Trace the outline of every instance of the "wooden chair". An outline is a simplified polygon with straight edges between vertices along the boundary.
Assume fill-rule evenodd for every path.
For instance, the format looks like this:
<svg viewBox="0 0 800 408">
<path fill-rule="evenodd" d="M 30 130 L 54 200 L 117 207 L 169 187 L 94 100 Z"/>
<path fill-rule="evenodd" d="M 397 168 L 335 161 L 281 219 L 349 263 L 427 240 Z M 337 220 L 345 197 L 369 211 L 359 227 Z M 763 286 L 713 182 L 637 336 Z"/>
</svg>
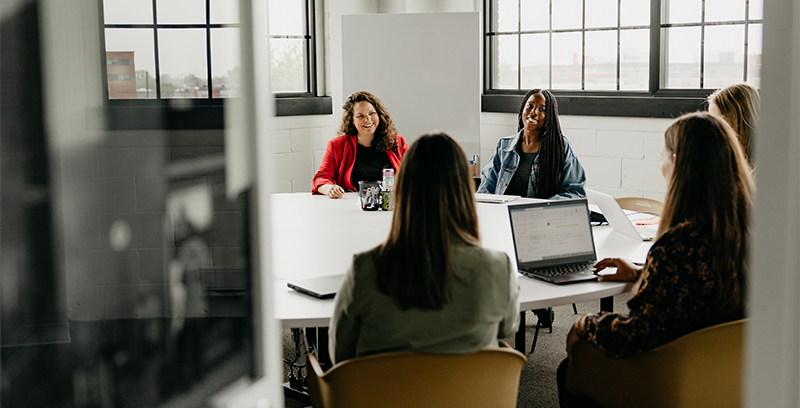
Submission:
<svg viewBox="0 0 800 408">
<path fill-rule="evenodd" d="M 657 200 L 643 197 L 620 197 L 616 199 L 622 209 L 652 214 L 660 216 L 662 215 L 663 207 L 663 203 Z"/>
<path fill-rule="evenodd" d="M 607 357 L 589 342 L 579 341 L 573 349 L 573 360 L 567 372 L 566 387 L 572 394 L 585 396 L 608 408 L 637 407 L 741 407 L 743 347 L 743 335 L 747 319 L 712 326 L 686 335 L 658 348 L 633 357 L 618 360 Z"/>
<path fill-rule="evenodd" d="M 337 364 L 324 374 L 313 355 L 309 354 L 308 386 L 311 402 L 315 408 L 408 407 L 510 407 L 516 407 L 520 373 L 527 360 L 525 356 L 502 342 L 500 349 L 488 348 L 473 354 L 430 354 L 414 352 L 389 353 L 351 359 Z"/>
</svg>

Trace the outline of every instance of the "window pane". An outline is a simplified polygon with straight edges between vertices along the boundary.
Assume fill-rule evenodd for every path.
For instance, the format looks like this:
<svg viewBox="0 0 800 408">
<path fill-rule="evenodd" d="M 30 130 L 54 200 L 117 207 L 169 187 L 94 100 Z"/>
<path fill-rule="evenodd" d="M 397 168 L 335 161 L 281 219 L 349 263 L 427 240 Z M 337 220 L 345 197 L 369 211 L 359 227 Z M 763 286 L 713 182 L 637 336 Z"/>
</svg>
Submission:
<svg viewBox="0 0 800 408">
<path fill-rule="evenodd" d="M 702 5 L 701 0 L 670 0 L 669 4 L 668 16 L 667 23 L 701 22 L 701 17 Z"/>
<path fill-rule="evenodd" d="M 585 73 L 584 90 L 616 90 L 616 66 L 617 44 L 617 30 L 612 31 L 585 32 Z"/>
<path fill-rule="evenodd" d="M 582 0 L 554 0 L 552 3 L 552 25 L 553 29 L 569 29 L 576 28 L 580 29 L 582 26 Z"/>
<path fill-rule="evenodd" d="M 504 35 L 502 36 L 497 36 L 493 38 L 493 67 L 494 69 L 492 81 L 492 85 L 493 89 L 518 89 L 518 36 L 514 35 Z"/>
<path fill-rule="evenodd" d="M 496 31 L 506 32 L 511 31 L 515 31 L 518 29 L 519 11 L 518 0 L 496 0 L 494 3 L 494 14 L 493 19 L 494 25 L 493 29 Z"/>
<path fill-rule="evenodd" d="M 269 0 L 269 27 L 270 35 L 304 35 L 304 8 L 305 2 L 298 0 Z"/>
<path fill-rule="evenodd" d="M 549 38 L 549 34 L 529 34 L 521 36 L 521 89 L 550 88 Z"/>
<path fill-rule="evenodd" d="M 272 92 L 277 93 L 307 92 L 305 69 L 306 66 L 304 49 L 305 41 L 300 39 L 282 39 L 270 38 L 271 64 L 271 72 Z"/>
<path fill-rule="evenodd" d="M 237 97 L 240 78 L 240 66 L 239 29 L 235 28 L 211 29 L 211 52 L 212 86 L 213 88 L 212 97 L 217 98 Z"/>
<path fill-rule="evenodd" d="M 667 88 L 700 88 L 700 27 L 682 27 L 680 28 L 669 28 L 665 29 L 668 43 L 667 56 L 667 71 L 665 77 Z"/>
<path fill-rule="evenodd" d="M 586 8 L 585 27 L 589 28 L 610 27 L 617 27 L 617 8 L 618 0 L 592 0 L 590 1 L 586 1 L 585 6 Z"/>
<path fill-rule="evenodd" d="M 109 75 L 109 99 L 152 99 L 156 97 L 155 76 L 154 42 L 152 29 L 105 29 L 105 35 L 107 58 L 107 71 Z M 129 75 L 132 70 L 135 75 L 135 83 L 128 82 L 125 77 L 118 77 L 117 74 Z M 125 66 L 130 58 L 131 53 L 133 57 L 133 67 Z"/>
<path fill-rule="evenodd" d="M 158 31 L 161 90 L 161 97 L 165 99 L 170 98 L 208 98 L 207 70 L 206 37 L 204 29 L 163 29 Z"/>
<path fill-rule="evenodd" d="M 622 26 L 645 25 L 650 25 L 650 1 L 634 0 L 621 0 L 620 20 Z"/>
<path fill-rule="evenodd" d="M 104 20 L 105 24 L 153 24 L 152 0 L 103 0 L 104 14 Z"/>
<path fill-rule="evenodd" d="M 194 0 L 166 1 L 162 0 L 157 2 L 157 20 L 158 24 L 205 24 L 206 20 L 206 13 L 205 0 Z"/>
<path fill-rule="evenodd" d="M 746 7 L 745 0 L 705 0 L 706 11 L 705 12 L 705 21 L 719 21 L 744 20 Z"/>
<path fill-rule="evenodd" d="M 549 0 L 523 0 L 520 5 L 521 15 L 521 19 L 520 23 L 522 31 L 545 30 L 549 30 Z"/>
<path fill-rule="evenodd" d="M 748 31 L 748 60 L 747 83 L 758 88 L 760 87 L 760 76 L 762 53 L 762 34 L 763 26 L 760 24 L 750 24 Z"/>
<path fill-rule="evenodd" d="M 210 0 L 210 22 L 213 24 L 239 24 L 239 0 Z"/>
<path fill-rule="evenodd" d="M 642 29 L 640 30 L 624 30 L 620 32 L 620 90 L 649 90 L 649 29 Z"/>
<path fill-rule="evenodd" d="M 703 88 L 719 88 L 742 82 L 744 78 L 744 25 L 737 25 L 729 26 L 706 26 L 705 41 L 704 77 Z"/>
<path fill-rule="evenodd" d="M 581 89 L 581 56 L 582 48 L 580 32 L 572 32 L 568 33 L 552 33 L 552 52 L 553 56 L 552 77 L 552 89 Z"/>
<path fill-rule="evenodd" d="M 763 0 L 750 0 L 749 5 L 750 8 L 749 13 L 749 19 L 754 20 L 763 19 L 763 6 L 764 8 Z"/>
</svg>

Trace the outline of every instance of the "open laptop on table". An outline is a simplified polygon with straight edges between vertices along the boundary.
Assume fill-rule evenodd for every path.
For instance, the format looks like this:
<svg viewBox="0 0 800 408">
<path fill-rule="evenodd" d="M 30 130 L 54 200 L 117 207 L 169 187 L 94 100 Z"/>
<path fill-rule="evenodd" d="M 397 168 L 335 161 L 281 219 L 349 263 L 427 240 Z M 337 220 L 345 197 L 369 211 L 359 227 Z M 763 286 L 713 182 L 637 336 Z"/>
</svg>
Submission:
<svg viewBox="0 0 800 408">
<path fill-rule="evenodd" d="M 344 275 L 344 274 L 333 275 L 302 279 L 291 279 L 287 282 L 287 286 L 301 293 L 321 299 L 329 299 L 334 297 L 340 288 Z"/>
<path fill-rule="evenodd" d="M 519 272 L 526 276 L 557 284 L 564 284 L 595 280 L 599 277 L 591 270 L 596 261 L 596 252 L 589 217 L 588 203 L 586 199 L 548 201 L 508 206 L 513 239 Z"/>
<path fill-rule="evenodd" d="M 632 238 L 644 241 L 650 241 L 654 239 L 657 234 L 658 229 L 658 225 L 635 225 L 631 220 L 613 196 L 594 190 L 586 189 L 587 197 L 600 208 L 609 225 L 616 231 Z"/>
</svg>

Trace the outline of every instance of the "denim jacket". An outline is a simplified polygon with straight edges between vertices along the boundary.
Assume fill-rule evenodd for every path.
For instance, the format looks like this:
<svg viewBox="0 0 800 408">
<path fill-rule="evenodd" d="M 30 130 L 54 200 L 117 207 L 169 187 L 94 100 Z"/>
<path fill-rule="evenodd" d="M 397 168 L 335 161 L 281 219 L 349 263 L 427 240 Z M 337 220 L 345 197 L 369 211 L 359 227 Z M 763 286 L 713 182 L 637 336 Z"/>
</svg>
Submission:
<svg viewBox="0 0 800 408">
<path fill-rule="evenodd" d="M 522 134 L 522 129 L 519 133 L 500 139 L 495 152 L 481 172 L 481 182 L 477 193 L 492 193 L 500 195 L 504 193 L 519 164 L 520 157 L 516 150 L 517 144 Z M 568 139 L 564 136 L 564 143 L 566 154 L 564 168 L 564 178 L 558 194 L 549 198 L 556 199 L 585 198 L 585 172 L 577 157 L 573 152 Z M 527 197 L 535 197 L 537 185 L 537 178 L 539 155 L 534 159 Z"/>
</svg>

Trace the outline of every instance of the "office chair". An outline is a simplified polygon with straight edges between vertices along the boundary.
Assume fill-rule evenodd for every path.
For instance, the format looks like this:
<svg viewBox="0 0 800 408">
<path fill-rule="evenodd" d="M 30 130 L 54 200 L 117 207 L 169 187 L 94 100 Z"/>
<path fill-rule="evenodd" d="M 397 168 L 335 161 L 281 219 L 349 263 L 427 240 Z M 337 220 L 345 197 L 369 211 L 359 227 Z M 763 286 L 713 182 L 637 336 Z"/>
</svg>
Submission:
<svg viewBox="0 0 800 408">
<path fill-rule="evenodd" d="M 616 199 L 622 209 L 652 214 L 660 216 L 662 215 L 663 207 L 663 203 L 657 200 L 643 197 L 620 197 Z"/>
<path fill-rule="evenodd" d="M 308 387 L 311 401 L 315 408 L 410 407 L 426 408 L 454 406 L 463 407 L 516 407 L 521 368 L 528 362 L 525 356 L 501 341 L 501 348 L 488 348 L 472 354 L 433 354 L 413 352 L 396 352 L 356 358 L 338 363 L 327 372 L 323 373 L 314 356 L 309 353 Z"/>
<path fill-rule="evenodd" d="M 573 394 L 587 397 L 608 408 L 641 407 L 741 407 L 743 347 L 743 333 L 748 319 L 744 319 L 713 326 L 690 333 L 656 349 L 626 359 L 614 359 L 607 357 L 589 342 L 579 341 L 573 348 L 573 359 L 566 376 L 566 387 Z"/>
</svg>

